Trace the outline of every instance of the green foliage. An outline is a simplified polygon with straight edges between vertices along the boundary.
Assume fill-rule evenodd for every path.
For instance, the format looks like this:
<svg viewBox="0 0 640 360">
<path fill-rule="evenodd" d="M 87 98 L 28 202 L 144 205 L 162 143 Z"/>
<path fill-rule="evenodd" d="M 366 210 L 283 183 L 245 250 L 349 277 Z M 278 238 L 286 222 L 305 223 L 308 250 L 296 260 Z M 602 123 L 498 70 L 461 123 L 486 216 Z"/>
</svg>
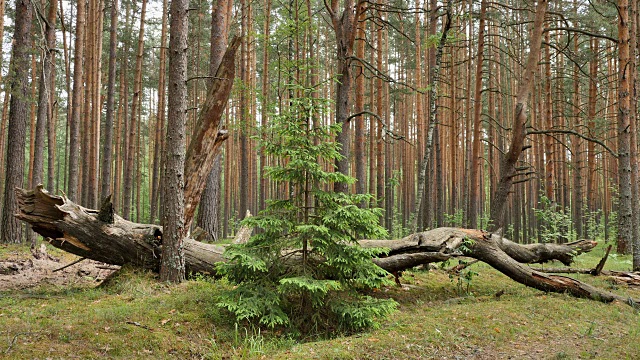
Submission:
<svg viewBox="0 0 640 360">
<path fill-rule="evenodd" d="M 449 226 L 458 227 L 462 227 L 464 223 L 464 213 L 463 209 L 457 208 L 459 209 L 456 209 L 453 215 L 449 214 L 444 214 L 444 217 L 445 223 L 449 224 Z"/>
<path fill-rule="evenodd" d="M 471 238 L 465 236 L 462 241 L 462 243 L 458 248 L 463 254 L 467 254 L 471 252 L 473 246 L 475 245 L 476 241 Z"/>
<path fill-rule="evenodd" d="M 246 244 L 230 246 L 224 254 L 230 261 L 219 268 L 237 286 L 223 294 L 218 301 L 219 306 L 228 310 L 240 321 L 246 320 L 256 325 L 270 327 L 286 327 L 297 333 L 348 331 L 358 330 L 375 325 L 376 319 L 391 312 L 396 306 L 395 301 L 374 299 L 360 295 L 358 291 L 378 288 L 387 283 L 386 272 L 371 261 L 372 257 L 382 254 L 386 250 L 361 248 L 356 241 L 362 238 L 385 238 L 388 233 L 378 224 L 382 209 L 362 209 L 356 205 L 371 202 L 371 195 L 352 195 L 325 191 L 337 182 L 353 184 L 354 179 L 343 174 L 324 170 L 326 164 L 331 164 L 340 157 L 339 148 L 333 139 L 340 126 L 318 126 L 313 120 L 315 115 L 325 110 L 328 100 L 313 97 L 310 89 L 296 88 L 306 96 L 291 100 L 291 106 L 282 113 L 272 115 L 269 129 L 262 129 L 265 140 L 259 139 L 265 152 L 280 159 L 279 165 L 266 168 L 266 173 L 279 187 L 288 189 L 285 198 L 268 200 L 266 209 L 256 216 L 245 219 L 242 224 L 260 229 Z"/>
<path fill-rule="evenodd" d="M 598 209 L 594 211 L 588 211 L 588 207 L 586 204 L 583 208 L 584 213 L 584 217 L 586 225 L 586 234 L 587 238 L 595 240 L 605 240 L 605 221 L 602 209 Z"/>
<path fill-rule="evenodd" d="M 449 273 L 450 282 L 455 282 L 456 286 L 456 291 L 459 296 L 465 296 L 474 295 L 471 291 L 471 287 L 472 281 L 475 276 L 479 275 L 478 273 L 472 270 L 468 269 L 464 269 L 457 274 L 457 276 Z M 462 260 L 460 263 L 463 264 Z"/>
<path fill-rule="evenodd" d="M 540 202 L 541 208 L 533 209 L 536 216 L 540 222 L 540 236 L 543 243 L 547 243 L 556 242 L 558 238 L 563 238 L 569 240 L 575 240 L 576 236 L 575 231 L 572 226 L 572 221 L 570 211 L 560 208 L 557 204 L 553 203 L 546 197 L 542 195 Z"/>
</svg>

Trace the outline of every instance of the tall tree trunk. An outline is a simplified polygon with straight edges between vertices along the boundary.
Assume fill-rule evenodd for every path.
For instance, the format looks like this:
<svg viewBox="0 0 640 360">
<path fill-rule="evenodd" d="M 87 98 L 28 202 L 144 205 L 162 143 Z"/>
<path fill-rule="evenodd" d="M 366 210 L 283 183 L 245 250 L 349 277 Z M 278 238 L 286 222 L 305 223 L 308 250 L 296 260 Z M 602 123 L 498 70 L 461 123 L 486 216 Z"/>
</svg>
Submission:
<svg viewBox="0 0 640 360">
<path fill-rule="evenodd" d="M 169 68 L 168 111 L 165 170 L 163 224 L 164 228 L 163 241 L 163 250 L 160 269 L 160 277 L 161 281 L 182 282 L 185 278 L 185 261 L 183 249 L 183 242 L 188 230 L 185 226 L 184 212 L 185 162 L 185 147 L 187 107 L 187 45 L 189 0 L 172 0 L 170 10 Z"/>
<path fill-rule="evenodd" d="M 637 91 L 638 81 L 637 60 L 639 43 L 637 38 L 640 15 L 638 11 L 638 1 L 632 1 L 631 13 L 633 22 L 630 34 L 631 41 L 632 75 L 632 96 L 631 101 L 632 107 L 630 132 L 631 130 L 631 160 L 630 158 L 632 173 L 632 208 L 633 218 L 632 222 L 633 226 L 632 244 L 633 256 L 633 271 L 640 271 L 640 187 L 639 180 L 640 180 L 638 156 L 638 113 L 638 98 Z"/>
<path fill-rule="evenodd" d="M 498 229 L 504 227 L 504 212 L 509 194 L 513 183 L 513 179 L 516 174 L 516 165 L 524 148 L 524 140 L 526 135 L 527 107 L 528 98 L 533 85 L 533 81 L 538 63 L 542 40 L 542 34 L 544 26 L 544 19 L 547 8 L 547 0 L 540 0 L 537 5 L 533 27 L 530 39 L 530 47 L 528 57 L 522 79 L 517 89 L 516 102 L 514 112 L 514 122 L 510 147 L 507 153 L 503 155 L 500 168 L 500 178 L 492 201 L 491 218 L 494 228 Z"/>
<path fill-rule="evenodd" d="M 239 109 L 240 113 L 239 141 L 240 143 L 240 163 L 239 186 L 239 208 L 238 215 L 239 219 L 243 219 L 250 203 L 249 202 L 250 191 L 249 172 L 249 161 L 247 132 L 249 131 L 248 126 L 248 120 L 249 114 L 247 98 L 248 76 L 247 71 L 248 63 L 247 59 L 248 55 L 248 43 L 246 38 L 248 22 L 248 11 L 247 0 L 240 0 L 241 14 L 241 33 L 242 37 L 240 61 L 240 78 L 244 87 L 240 91 Z"/>
<path fill-rule="evenodd" d="M 57 9 L 57 0 L 52 0 L 49 5 L 49 9 L 45 21 L 45 28 L 43 50 L 41 56 L 41 75 L 39 81 L 39 87 L 37 117 L 33 153 L 33 167 L 32 176 L 30 180 L 30 186 L 35 187 L 43 182 L 44 174 L 44 146 L 46 129 L 49 121 L 51 100 L 55 90 L 51 88 L 52 83 L 51 80 L 54 65 L 53 60 L 53 50 L 55 47 L 55 28 Z M 36 239 L 35 233 L 28 231 L 28 237 L 31 243 L 34 248 Z M 50 140 L 49 147 L 51 149 L 54 145 Z"/>
<path fill-rule="evenodd" d="M 583 223 L 583 213 L 584 199 L 582 183 L 582 161 L 583 157 L 582 148 L 582 141 L 579 137 L 574 137 L 571 142 L 572 148 L 572 175 L 574 183 L 572 194 L 573 198 L 572 201 L 573 219 L 574 225 L 578 238 L 584 238 Z M 578 75 L 580 70 L 577 64 L 574 66 L 573 79 L 573 87 L 574 93 L 573 97 L 574 109 L 574 114 L 573 116 L 576 129 L 581 125 L 581 116 L 580 99 L 580 83 Z M 574 51 L 578 50 L 578 38 L 577 34 L 574 38 Z"/>
<path fill-rule="evenodd" d="M 261 115 L 262 117 L 261 126 L 263 130 L 263 140 L 266 139 L 266 131 L 269 119 L 269 113 L 271 110 L 271 103 L 269 85 L 269 68 L 270 38 L 271 16 L 272 0 L 265 0 L 265 14 L 262 61 L 262 98 L 262 104 Z M 261 147 L 260 154 L 260 184 L 259 197 L 260 201 L 259 205 L 259 209 L 264 209 L 266 199 L 270 197 L 268 181 L 267 177 L 264 172 L 264 168 L 267 162 L 267 157 L 265 151 Z M 219 164 L 218 166 L 221 171 L 221 167 Z"/>
<path fill-rule="evenodd" d="M 133 96 L 130 109 L 129 132 L 129 145 L 126 160 L 126 165 L 124 168 L 124 187 L 123 210 L 123 217 L 130 220 L 133 193 L 134 163 L 136 156 L 136 151 L 137 125 L 139 112 L 138 111 L 139 101 L 141 94 L 142 72 L 142 63 L 144 51 L 144 28 L 147 0 L 142 0 L 140 19 L 140 25 L 136 55 Z"/>
<path fill-rule="evenodd" d="M 163 147 L 164 139 L 163 132 L 165 124 L 166 112 L 166 51 L 167 33 L 168 11 L 168 0 L 163 0 L 163 12 L 162 19 L 159 61 L 158 101 L 157 110 L 154 149 L 154 159 L 153 163 L 150 212 L 150 222 L 154 223 L 157 217 L 160 193 L 161 193 L 160 179 L 163 171 Z"/>
<path fill-rule="evenodd" d="M 588 120 L 588 125 L 589 136 L 593 138 L 596 136 L 596 129 L 595 120 L 596 116 L 598 67 L 598 57 L 594 55 L 589 64 L 589 79 L 588 102 L 588 112 L 587 116 Z M 595 144 L 592 142 L 587 142 L 587 163 L 588 167 L 587 180 L 587 200 L 588 210 L 592 212 L 597 211 L 595 201 L 596 201 L 597 193 L 595 185 L 596 179 L 596 170 Z M 598 54 L 599 43 L 598 38 L 594 38 L 590 40 L 591 50 L 593 54 Z"/>
<path fill-rule="evenodd" d="M 378 122 L 376 129 L 376 165 L 377 169 L 376 176 L 376 187 L 377 207 L 383 207 L 384 196 L 385 174 L 384 144 L 382 124 Z M 384 55 L 383 33 L 384 29 L 381 27 L 376 30 L 376 66 L 379 71 L 384 72 L 384 68 L 383 53 Z M 383 82 L 381 77 L 376 77 L 376 87 L 375 91 L 376 97 L 376 112 L 382 119 L 384 116 L 384 110 L 385 106 L 384 101 L 384 97 Z M 384 225 L 384 217 L 380 218 L 381 225 Z"/>
<path fill-rule="evenodd" d="M 20 222 L 14 215 L 18 210 L 14 188 L 23 186 L 26 133 L 28 115 L 29 83 L 29 55 L 31 48 L 31 39 L 32 5 L 30 0 L 16 0 L 13 50 L 12 55 L 13 61 L 11 71 L 10 89 L 11 95 L 9 114 L 8 138 L 12 141 L 8 141 L 6 156 L 7 161 L 3 202 L 2 220 L 0 232 L 0 243 L 20 243 L 22 239 L 22 226 Z"/>
<path fill-rule="evenodd" d="M 350 100 L 352 82 L 351 67 L 356 30 L 357 21 L 360 16 L 359 12 L 361 8 L 354 4 L 354 0 L 345 0 L 343 12 L 339 11 L 339 0 L 332 0 L 330 6 L 326 1 L 325 4 L 330 15 L 336 38 L 336 52 L 337 66 L 336 77 L 337 81 L 336 90 L 336 107 L 335 112 L 336 124 L 341 124 L 342 130 L 338 135 L 336 140 L 341 146 L 341 157 L 336 160 L 336 170 L 344 174 L 349 175 L 350 150 L 350 128 L 349 113 L 351 105 L 351 98 Z M 334 191 L 344 193 L 348 192 L 348 185 L 337 181 L 334 185 Z"/>
<path fill-rule="evenodd" d="M 208 177 L 206 187 L 202 194 L 198 215 L 198 225 L 210 235 L 214 241 L 218 241 L 219 231 L 220 189 L 222 172 L 221 163 L 221 153 L 218 153 L 214 159 L 213 168 Z M 209 62 L 209 74 L 214 77 L 222 61 L 225 51 L 227 47 L 228 35 L 227 11 L 229 8 L 228 0 L 220 0 L 213 4 L 211 24 L 211 46 Z"/>
<path fill-rule="evenodd" d="M 554 180 L 555 176 L 554 155 L 554 137 L 551 135 L 547 135 L 544 140 L 545 152 L 545 195 L 554 207 L 555 206 L 557 199 L 554 193 Z M 544 112 L 545 128 L 548 130 L 552 130 L 553 126 L 553 117 L 551 85 L 551 65 L 550 46 L 545 46 L 544 53 Z M 549 32 L 545 32 L 545 43 L 550 44 L 550 37 Z"/>
<path fill-rule="evenodd" d="M 113 129 L 114 121 L 115 99 L 116 68 L 117 50 L 117 36 L 118 14 L 119 10 L 118 5 L 118 0 L 112 0 L 111 4 L 110 23 L 109 56 L 107 92 L 106 115 L 104 126 L 104 138 L 102 160 L 100 201 L 111 194 L 112 171 L 113 155 Z"/>
<path fill-rule="evenodd" d="M 622 0 L 617 3 L 619 16 L 618 27 L 618 111 L 617 119 L 618 127 L 618 168 L 619 190 L 618 219 L 618 233 L 617 252 L 626 254 L 631 252 L 633 220 L 632 203 L 631 167 L 630 158 L 631 133 L 630 129 L 631 89 L 631 69 L 629 23 L 629 0 Z"/>
<path fill-rule="evenodd" d="M 68 95 L 67 114 L 66 128 L 64 142 L 64 158 L 63 156 L 64 167 L 60 170 L 60 163 L 58 163 L 58 179 L 60 176 L 60 172 L 64 173 L 62 183 L 58 180 L 59 185 L 59 189 L 67 190 L 68 180 L 67 176 L 69 172 L 68 170 L 69 148 L 69 144 L 68 140 L 70 135 L 70 129 L 72 114 L 72 102 L 70 60 L 69 48 L 67 42 L 67 32 L 65 22 L 63 2 L 59 1 L 60 19 L 62 33 L 63 53 L 65 73 L 65 90 Z"/>
<path fill-rule="evenodd" d="M 477 217 L 480 206 L 480 171 L 482 155 L 481 152 L 481 133 L 482 123 L 481 119 L 482 109 L 482 82 L 483 74 L 485 21 L 487 4 L 487 0 L 482 0 L 481 4 L 478 37 L 478 47 L 476 59 L 476 69 L 474 93 L 474 112 L 472 156 L 471 163 L 471 185 L 469 191 L 470 196 L 468 213 L 469 223 L 466 225 L 472 229 L 477 227 Z"/>
<path fill-rule="evenodd" d="M 419 220 L 426 211 L 424 199 L 425 193 L 427 169 L 430 168 L 430 160 L 432 155 L 431 151 L 433 144 L 434 131 L 438 121 L 437 114 L 437 108 L 436 104 L 441 60 L 448 33 L 451 27 L 451 15 L 452 2 L 448 1 L 446 11 L 446 19 L 443 25 L 443 30 L 437 48 L 435 56 L 435 66 L 430 70 L 432 73 L 430 97 L 429 101 L 430 107 L 430 117 L 429 126 L 427 133 L 426 145 L 423 158 L 420 163 L 420 167 L 418 175 L 418 188 L 415 200 L 415 211 L 417 216 L 414 216 L 411 228 L 415 230 L 428 225 L 424 223 L 420 224 Z"/>
<path fill-rule="evenodd" d="M 79 201 L 78 183 L 79 177 L 79 164 L 80 156 L 79 149 L 82 94 L 83 88 L 84 53 L 85 21 L 86 4 L 84 0 L 77 1 L 76 24 L 76 30 L 75 45 L 73 85 L 71 108 L 71 115 L 69 125 L 69 155 L 67 196 L 72 200 Z"/>
<path fill-rule="evenodd" d="M 363 115 L 354 118 L 355 124 L 354 149 L 355 167 L 356 189 L 356 194 L 362 194 L 366 193 L 366 182 L 365 143 L 365 119 Z M 355 93 L 355 113 L 362 113 L 364 110 L 365 82 L 364 65 L 359 63 L 356 67 L 357 71 L 355 75 L 356 86 Z M 356 57 L 359 59 L 365 59 L 365 27 L 366 25 L 363 12 L 365 4 L 361 3 L 359 12 L 360 16 L 359 23 L 357 28 Z M 360 206 L 366 206 L 363 202 Z"/>
</svg>

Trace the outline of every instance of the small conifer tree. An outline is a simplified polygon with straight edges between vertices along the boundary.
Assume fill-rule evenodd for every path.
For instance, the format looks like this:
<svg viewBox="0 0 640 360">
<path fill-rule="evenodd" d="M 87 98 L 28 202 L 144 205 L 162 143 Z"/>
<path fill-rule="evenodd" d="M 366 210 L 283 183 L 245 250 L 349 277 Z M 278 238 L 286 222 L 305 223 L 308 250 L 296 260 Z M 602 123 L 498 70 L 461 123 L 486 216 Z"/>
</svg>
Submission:
<svg viewBox="0 0 640 360">
<path fill-rule="evenodd" d="M 282 189 L 289 188 L 283 199 L 268 200 L 266 209 L 256 216 L 245 219 L 243 224 L 261 229 L 246 244 L 229 246 L 224 254 L 230 261 L 220 266 L 222 271 L 236 286 L 221 297 L 217 305 L 229 310 L 239 321 L 246 320 L 259 325 L 271 327 L 282 326 L 302 334 L 360 330 L 376 324 L 376 319 L 394 311 L 396 304 L 393 300 L 377 299 L 363 295 L 362 291 L 380 287 L 387 282 L 387 273 L 372 262 L 371 258 L 382 253 L 383 249 L 366 249 L 358 246 L 356 239 L 386 237 L 386 230 L 379 225 L 380 209 L 362 209 L 357 204 L 370 202 L 371 195 L 353 195 L 328 191 L 335 182 L 353 183 L 355 179 L 340 173 L 325 171 L 324 168 L 340 156 L 338 145 L 334 140 L 340 125 L 322 126 L 313 122 L 314 115 L 325 111 L 328 100 L 310 96 L 312 89 L 300 89 L 305 96 L 293 99 L 287 111 L 271 117 L 268 140 L 261 142 L 266 152 L 280 159 L 279 165 L 266 168 L 266 174 Z"/>
</svg>

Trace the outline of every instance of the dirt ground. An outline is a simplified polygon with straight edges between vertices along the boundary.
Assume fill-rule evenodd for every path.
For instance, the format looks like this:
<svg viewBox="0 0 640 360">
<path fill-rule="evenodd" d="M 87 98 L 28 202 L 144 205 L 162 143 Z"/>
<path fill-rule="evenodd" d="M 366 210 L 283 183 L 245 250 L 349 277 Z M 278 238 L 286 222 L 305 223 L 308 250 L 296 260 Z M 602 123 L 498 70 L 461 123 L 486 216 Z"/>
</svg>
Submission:
<svg viewBox="0 0 640 360">
<path fill-rule="evenodd" d="M 50 255 L 46 252 L 46 247 L 42 246 L 37 251 L 27 252 L 12 252 L 0 259 L 0 291 L 19 290 L 43 285 L 72 286 L 86 286 L 97 285 L 118 268 L 118 267 L 86 259 L 63 269 L 64 265 L 68 265 L 81 258 L 70 255 L 63 258 Z"/>
</svg>

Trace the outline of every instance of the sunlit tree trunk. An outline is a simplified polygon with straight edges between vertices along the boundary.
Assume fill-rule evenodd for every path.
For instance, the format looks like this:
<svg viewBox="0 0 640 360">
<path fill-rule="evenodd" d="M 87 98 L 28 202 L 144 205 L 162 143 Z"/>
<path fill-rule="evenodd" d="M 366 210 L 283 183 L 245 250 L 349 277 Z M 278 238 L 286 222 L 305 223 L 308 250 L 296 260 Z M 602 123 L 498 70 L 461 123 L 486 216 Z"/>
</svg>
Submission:
<svg viewBox="0 0 640 360">
<path fill-rule="evenodd" d="M 219 232 L 220 187 L 221 183 L 222 167 L 222 157 L 220 153 L 215 157 L 213 168 L 208 178 L 206 187 L 202 194 L 198 215 L 198 225 L 210 235 L 211 235 L 213 240 L 218 240 Z M 212 10 L 211 31 L 211 46 L 209 62 L 209 74 L 214 77 L 221 62 L 227 47 L 228 33 L 227 12 L 229 8 L 228 0 L 220 0 L 215 3 Z"/>
<path fill-rule="evenodd" d="M 118 0 L 112 0 L 110 14 L 109 57 L 106 108 L 106 113 L 104 129 L 105 129 L 102 155 L 100 200 L 111 194 L 112 173 L 113 153 L 113 134 L 115 102 L 115 86 L 117 78 L 116 73 L 117 45 L 117 36 L 118 14 L 119 10 L 118 5 Z"/>
<path fill-rule="evenodd" d="M 185 227 L 184 219 L 185 153 L 187 90 L 186 82 L 187 78 L 187 50 L 188 18 L 189 0 L 172 0 L 170 10 L 170 18 L 169 61 L 168 115 L 166 145 L 164 196 L 163 227 L 164 225 L 163 244 L 160 272 L 161 281 L 182 282 L 185 278 L 185 263 L 183 249 L 183 241 L 188 231 Z"/>
<path fill-rule="evenodd" d="M 84 67 L 83 63 L 84 57 L 85 15 L 86 5 L 84 0 L 77 1 L 75 37 L 75 48 L 72 98 L 71 107 L 71 115 L 69 125 L 69 149 L 68 182 L 67 195 L 72 201 L 80 201 L 79 194 L 78 184 L 79 178 L 79 165 L 80 157 L 79 148 L 81 117 L 83 85 L 83 73 Z"/>
<path fill-rule="evenodd" d="M 618 213 L 618 231 L 617 252 L 626 253 L 631 253 L 633 220 L 632 203 L 631 167 L 630 158 L 631 132 L 630 133 L 631 119 L 630 113 L 631 107 L 631 70 L 629 24 L 629 0 L 620 0 L 618 4 L 618 75 L 618 113 L 617 117 L 618 159 L 619 196 Z"/>
<path fill-rule="evenodd" d="M 0 243 L 18 243 L 22 241 L 22 225 L 14 215 L 18 211 L 14 189 L 23 185 L 26 130 L 28 115 L 29 85 L 29 54 L 31 47 L 30 34 L 31 36 L 32 5 L 30 0 L 16 0 L 13 51 L 13 61 L 10 80 L 11 102 L 9 113 L 8 137 L 11 141 L 7 142 L 7 161 L 3 202 L 2 221 L 0 225 Z"/>
<path fill-rule="evenodd" d="M 33 169 L 30 181 L 30 186 L 35 187 L 43 182 L 44 174 L 44 146 L 46 133 L 50 115 L 51 98 L 55 93 L 51 86 L 52 84 L 51 79 L 53 72 L 53 50 L 55 47 L 55 28 L 57 9 L 57 0 L 52 0 L 49 5 L 45 26 L 44 39 L 41 38 L 43 51 L 42 50 L 41 59 L 38 100 L 37 115 L 33 152 Z M 28 231 L 28 236 L 32 246 L 35 246 L 35 233 Z M 56 146 L 49 140 L 49 148 Z"/>
<path fill-rule="evenodd" d="M 469 190 L 470 197 L 468 214 L 469 222 L 468 226 L 471 228 L 476 228 L 478 211 L 481 207 L 479 203 L 480 199 L 480 170 L 482 157 L 481 150 L 481 132 L 482 124 L 481 120 L 482 110 L 482 82 L 483 74 L 485 21 L 487 4 L 487 0 L 482 0 L 481 4 L 478 37 L 478 48 L 476 58 L 476 68 L 474 94 L 473 143 L 471 165 L 471 186 Z"/>
</svg>

